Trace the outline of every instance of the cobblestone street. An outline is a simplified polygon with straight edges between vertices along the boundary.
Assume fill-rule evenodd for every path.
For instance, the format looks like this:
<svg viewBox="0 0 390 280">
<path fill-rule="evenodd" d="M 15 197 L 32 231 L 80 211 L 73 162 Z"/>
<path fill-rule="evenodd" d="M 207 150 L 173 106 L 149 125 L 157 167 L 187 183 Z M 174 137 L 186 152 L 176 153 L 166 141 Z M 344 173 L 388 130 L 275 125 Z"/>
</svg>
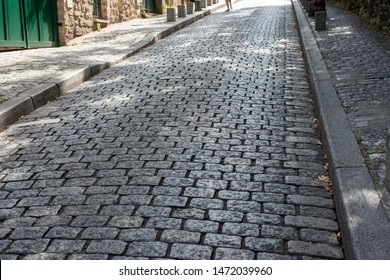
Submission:
<svg viewBox="0 0 390 280">
<path fill-rule="evenodd" d="M 0 134 L 0 259 L 246 259 L 344 259 L 332 194 L 326 179 L 326 158 L 322 145 L 307 74 L 290 0 L 255 1 L 245 0 L 233 4 L 234 11 L 214 13 L 163 40 L 96 76 L 52 102 L 38 109 Z"/>
</svg>

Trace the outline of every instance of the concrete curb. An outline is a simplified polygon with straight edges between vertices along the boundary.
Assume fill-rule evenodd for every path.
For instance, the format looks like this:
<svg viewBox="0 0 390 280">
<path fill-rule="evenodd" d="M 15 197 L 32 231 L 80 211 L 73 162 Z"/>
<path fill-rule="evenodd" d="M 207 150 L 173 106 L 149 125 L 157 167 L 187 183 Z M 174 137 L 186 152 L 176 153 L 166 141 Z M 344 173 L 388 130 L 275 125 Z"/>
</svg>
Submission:
<svg viewBox="0 0 390 280">
<path fill-rule="evenodd" d="M 308 68 L 311 86 L 316 100 L 317 110 L 321 124 L 321 132 L 323 136 L 325 149 L 329 156 L 331 177 L 333 182 L 336 206 L 342 237 L 345 255 L 347 259 L 390 259 L 390 223 L 363 158 L 355 137 L 352 132 L 348 119 L 335 90 L 330 76 L 307 19 L 300 5 L 296 0 L 292 0 L 303 50 Z"/>
<path fill-rule="evenodd" d="M 139 42 L 132 46 L 128 49 L 115 54 L 111 60 L 98 63 L 86 66 L 67 70 L 58 76 L 32 89 L 25 92 L 18 96 L 0 104 L 0 132 L 5 130 L 14 123 L 24 116 L 32 112 L 42 106 L 55 99 L 65 92 L 79 85 L 108 68 L 112 67 L 135 54 L 145 48 L 168 36 L 176 31 L 181 29 L 224 7 L 224 3 L 214 7 L 211 7 L 204 11 L 189 15 L 185 18 L 181 18 L 172 26 L 162 31 L 149 34 Z"/>
</svg>

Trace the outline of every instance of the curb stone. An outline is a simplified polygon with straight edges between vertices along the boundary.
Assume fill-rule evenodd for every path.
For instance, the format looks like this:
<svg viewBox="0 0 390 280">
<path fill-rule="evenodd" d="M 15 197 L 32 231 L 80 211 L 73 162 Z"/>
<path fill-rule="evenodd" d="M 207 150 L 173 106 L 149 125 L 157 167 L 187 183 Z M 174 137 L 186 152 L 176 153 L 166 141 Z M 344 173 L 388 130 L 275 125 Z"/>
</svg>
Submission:
<svg viewBox="0 0 390 280">
<path fill-rule="evenodd" d="M 390 223 L 373 182 L 351 129 L 345 112 L 338 98 L 326 66 L 311 29 L 301 7 L 296 0 L 292 0 L 303 50 L 308 68 L 312 90 L 316 100 L 316 105 L 321 125 L 321 132 L 323 136 L 325 149 L 329 155 L 330 167 L 330 173 L 334 187 L 336 207 L 340 225 L 346 259 L 390 259 Z"/>
<path fill-rule="evenodd" d="M 12 99 L 0 104 L 0 132 L 5 130 L 14 123 L 24 116 L 29 114 L 40 107 L 55 99 L 65 92 L 79 85 L 108 68 L 112 67 L 151 45 L 168 36 L 176 31 L 185 27 L 220 9 L 226 5 L 223 3 L 198 13 L 189 15 L 184 19 L 180 19 L 172 26 L 162 31 L 148 34 L 139 42 L 132 46 L 128 49 L 120 52 L 113 55 L 111 61 L 104 61 L 93 64 L 87 66 L 70 69 L 55 77 L 51 80 L 29 90 Z"/>
</svg>

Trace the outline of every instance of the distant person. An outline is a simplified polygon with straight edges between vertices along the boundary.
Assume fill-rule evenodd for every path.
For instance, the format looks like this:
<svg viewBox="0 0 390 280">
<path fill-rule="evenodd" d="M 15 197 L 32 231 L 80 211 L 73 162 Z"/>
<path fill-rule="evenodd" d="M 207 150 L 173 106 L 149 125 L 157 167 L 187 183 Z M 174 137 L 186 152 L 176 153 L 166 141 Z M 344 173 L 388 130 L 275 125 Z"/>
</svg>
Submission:
<svg viewBox="0 0 390 280">
<path fill-rule="evenodd" d="M 231 0 L 225 0 L 227 8 L 226 12 L 227 11 L 233 10 L 232 9 L 232 4 Z"/>
</svg>

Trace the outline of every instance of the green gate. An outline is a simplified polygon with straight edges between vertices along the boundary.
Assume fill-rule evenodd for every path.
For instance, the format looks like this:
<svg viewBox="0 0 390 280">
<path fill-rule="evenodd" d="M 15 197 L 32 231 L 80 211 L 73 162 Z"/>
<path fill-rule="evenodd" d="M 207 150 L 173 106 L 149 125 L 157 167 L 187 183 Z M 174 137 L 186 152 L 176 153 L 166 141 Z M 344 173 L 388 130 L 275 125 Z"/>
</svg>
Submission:
<svg viewBox="0 0 390 280">
<path fill-rule="evenodd" d="M 156 0 L 143 0 L 143 9 L 147 11 L 148 12 L 152 13 L 156 13 Z"/>
<path fill-rule="evenodd" d="M 55 0 L 0 0 L 0 47 L 18 47 L 23 48 L 46 47 L 58 46 L 57 12 Z"/>
</svg>

